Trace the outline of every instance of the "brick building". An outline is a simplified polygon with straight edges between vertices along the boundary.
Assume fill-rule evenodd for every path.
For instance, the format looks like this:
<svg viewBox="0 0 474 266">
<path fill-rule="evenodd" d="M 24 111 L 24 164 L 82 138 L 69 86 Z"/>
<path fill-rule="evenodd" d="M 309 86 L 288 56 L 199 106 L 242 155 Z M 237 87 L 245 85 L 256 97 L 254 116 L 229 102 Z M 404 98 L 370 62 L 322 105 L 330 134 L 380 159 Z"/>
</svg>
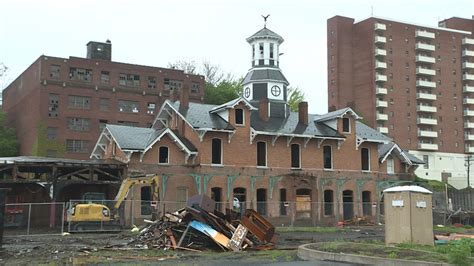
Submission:
<svg viewBox="0 0 474 266">
<path fill-rule="evenodd" d="M 451 184 L 459 188 L 467 186 L 465 161 L 466 155 L 474 152 L 474 35 L 474 19 L 452 18 L 439 22 L 439 27 L 414 24 L 374 17 L 369 18 L 355 23 L 353 18 L 335 16 L 327 21 L 328 76 L 328 105 L 330 110 L 349 106 L 362 116 L 368 125 L 389 136 L 427 163 L 415 172 L 419 177 L 441 180 L 445 175 Z"/>
<path fill-rule="evenodd" d="M 118 125 L 106 125 L 90 157 L 100 159 L 116 159 L 127 163 L 131 173 L 160 174 L 160 200 L 185 202 L 188 196 L 204 193 L 220 203 L 220 208 L 231 207 L 234 197 L 240 200 L 242 207 L 254 208 L 277 224 L 329 224 L 356 216 L 375 216 L 382 188 L 399 182 L 412 180 L 414 170 L 422 161 L 401 149 L 387 137 L 360 122 L 360 117 L 348 107 L 323 115 L 309 114 L 307 102 L 300 103 L 298 112 L 290 112 L 287 102 L 287 81 L 279 68 L 278 51 L 283 38 L 265 27 L 247 39 L 252 48 L 252 67 L 243 81 L 244 95 L 220 106 L 189 102 L 188 90 L 184 90 L 177 101 L 166 100 L 157 113 L 153 126 L 149 128 L 140 128 Z M 137 188 L 138 198 L 144 199 L 147 189 Z"/>
<path fill-rule="evenodd" d="M 144 127 L 151 126 L 156 110 L 173 90 L 177 95 L 183 87 L 188 87 L 190 91 L 189 100 L 202 103 L 204 92 L 204 76 L 188 75 L 179 70 L 122 63 L 111 61 L 112 44 L 108 41 L 104 43 L 90 41 L 87 45 L 87 58 L 70 57 L 66 59 L 42 55 L 3 91 L 3 109 L 7 114 L 7 123 L 16 130 L 20 145 L 20 155 L 29 155 L 83 159 L 88 158 L 101 131 L 106 124 L 118 124 Z"/>
</svg>

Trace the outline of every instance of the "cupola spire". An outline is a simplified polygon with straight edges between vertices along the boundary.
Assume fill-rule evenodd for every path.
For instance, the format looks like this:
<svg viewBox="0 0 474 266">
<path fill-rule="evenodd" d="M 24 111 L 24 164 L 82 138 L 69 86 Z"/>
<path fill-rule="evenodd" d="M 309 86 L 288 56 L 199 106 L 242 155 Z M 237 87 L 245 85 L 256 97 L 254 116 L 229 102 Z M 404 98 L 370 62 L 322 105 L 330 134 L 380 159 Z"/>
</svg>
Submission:
<svg viewBox="0 0 474 266">
<path fill-rule="evenodd" d="M 263 17 L 264 21 L 264 28 L 266 28 L 266 26 L 267 20 L 270 15 L 269 13 L 267 16 L 260 15 Z"/>
</svg>

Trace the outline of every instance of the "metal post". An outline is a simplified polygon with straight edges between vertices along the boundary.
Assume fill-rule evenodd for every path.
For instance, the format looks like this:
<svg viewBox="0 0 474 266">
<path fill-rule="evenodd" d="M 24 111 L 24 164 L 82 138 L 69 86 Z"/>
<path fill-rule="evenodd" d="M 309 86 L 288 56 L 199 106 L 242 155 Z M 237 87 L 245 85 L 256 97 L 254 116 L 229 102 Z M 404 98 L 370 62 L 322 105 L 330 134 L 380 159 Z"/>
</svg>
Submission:
<svg viewBox="0 0 474 266">
<path fill-rule="evenodd" d="M 29 235 L 30 229 L 31 213 L 31 205 L 32 205 L 30 202 L 29 207 L 28 213 L 27 228 L 27 235 Z"/>
</svg>

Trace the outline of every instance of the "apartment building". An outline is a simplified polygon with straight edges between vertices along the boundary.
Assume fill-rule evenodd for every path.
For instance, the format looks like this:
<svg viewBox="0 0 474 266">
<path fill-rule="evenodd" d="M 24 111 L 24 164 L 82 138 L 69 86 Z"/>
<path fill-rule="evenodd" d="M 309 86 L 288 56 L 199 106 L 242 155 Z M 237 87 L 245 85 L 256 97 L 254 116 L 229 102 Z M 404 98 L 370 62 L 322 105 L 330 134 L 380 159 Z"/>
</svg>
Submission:
<svg viewBox="0 0 474 266">
<path fill-rule="evenodd" d="M 474 19 L 451 18 L 441 21 L 438 26 L 429 26 L 375 17 L 356 22 L 351 18 L 336 16 L 327 21 L 328 77 L 328 102 L 329 110 L 349 106 L 361 115 L 366 123 L 392 138 L 403 147 L 424 159 L 426 164 L 415 172 L 419 177 L 441 180 L 445 177 L 453 185 L 459 188 L 467 186 L 466 156 L 474 152 L 474 35 Z M 471 177 L 471 187 L 474 182 Z"/>
<path fill-rule="evenodd" d="M 402 149 L 389 138 L 360 122 L 360 117 L 350 108 L 344 108 L 322 115 L 308 114 L 308 102 L 300 103 L 298 112 L 291 112 L 288 107 L 287 82 L 279 66 L 279 49 L 284 38 L 265 27 L 247 39 L 252 49 L 252 66 L 243 81 L 244 92 L 242 96 L 221 105 L 213 105 L 189 102 L 186 88 L 176 101 L 166 100 L 157 113 L 153 126 L 149 128 L 109 125 L 102 132 L 90 158 L 119 160 L 127 164 L 131 172 L 145 174 L 158 174 L 160 178 L 160 200 L 186 202 L 188 195 L 205 194 L 219 202 L 219 208 L 232 208 L 233 199 L 238 198 L 242 208 L 253 208 L 276 224 L 299 225 L 334 224 L 338 221 L 364 216 L 375 218 L 382 189 L 392 185 L 413 180 L 413 171 L 423 162 Z M 137 188 L 135 195 L 140 199 L 147 196 L 139 194 L 146 189 Z"/>
<path fill-rule="evenodd" d="M 142 127 L 150 127 L 157 109 L 166 99 L 177 96 L 184 87 L 189 88 L 190 93 L 189 97 L 190 101 L 202 102 L 204 93 L 204 76 L 188 75 L 179 70 L 123 63 L 112 61 L 112 43 L 108 42 L 88 42 L 87 47 L 87 58 L 74 57 L 62 58 L 42 55 L 3 91 L 3 111 L 7 113 L 7 123 L 16 130 L 20 145 L 20 155 L 29 155 L 83 159 L 88 158 L 100 133 L 106 124 L 115 124 Z"/>
</svg>

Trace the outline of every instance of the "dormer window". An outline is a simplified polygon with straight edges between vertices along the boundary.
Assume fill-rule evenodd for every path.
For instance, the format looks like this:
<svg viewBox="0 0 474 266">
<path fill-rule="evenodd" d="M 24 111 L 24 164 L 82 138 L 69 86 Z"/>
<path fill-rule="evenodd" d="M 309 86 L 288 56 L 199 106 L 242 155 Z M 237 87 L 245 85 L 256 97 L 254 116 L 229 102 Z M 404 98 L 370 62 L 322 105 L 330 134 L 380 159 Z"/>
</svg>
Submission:
<svg viewBox="0 0 474 266">
<path fill-rule="evenodd" d="M 350 133 L 350 119 L 348 118 L 344 118 L 342 119 L 343 123 L 343 133 Z"/>
<path fill-rule="evenodd" d="M 168 164 L 169 162 L 169 151 L 168 147 L 164 146 L 163 146 L 159 148 L 159 163 L 162 164 Z"/>
<path fill-rule="evenodd" d="M 244 125 L 244 114 L 243 109 L 235 109 L 235 124 L 238 125 Z"/>
</svg>

